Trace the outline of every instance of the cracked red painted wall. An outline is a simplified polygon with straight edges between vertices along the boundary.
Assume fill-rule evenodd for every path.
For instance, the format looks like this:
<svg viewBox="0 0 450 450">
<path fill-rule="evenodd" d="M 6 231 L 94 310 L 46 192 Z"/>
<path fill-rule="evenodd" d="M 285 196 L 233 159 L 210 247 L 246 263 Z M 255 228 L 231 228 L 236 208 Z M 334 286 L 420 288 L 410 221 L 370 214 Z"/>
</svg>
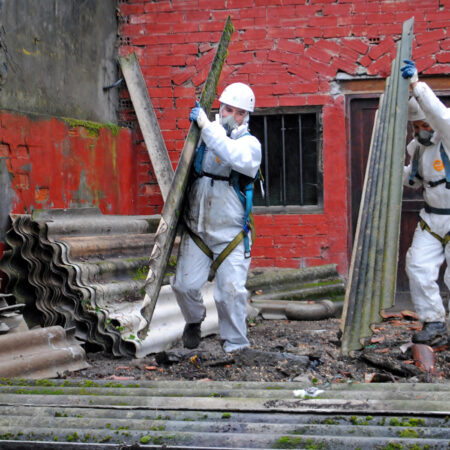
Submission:
<svg viewBox="0 0 450 450">
<path fill-rule="evenodd" d="M 9 205 L 2 205 L 2 215 L 10 213 L 30 213 L 35 209 L 64 208 L 96 205 L 105 214 L 137 214 L 137 187 L 136 178 L 137 166 L 131 130 L 124 128 L 117 128 L 117 135 L 107 127 L 99 125 L 95 132 L 82 126 L 76 126 L 62 119 L 0 111 L 0 155 L 9 174 L 10 185 L 2 188 L 9 190 L 12 200 Z M 3 184 L 9 183 L 3 175 Z M 0 257 L 3 250 L 0 246 Z"/>
</svg>

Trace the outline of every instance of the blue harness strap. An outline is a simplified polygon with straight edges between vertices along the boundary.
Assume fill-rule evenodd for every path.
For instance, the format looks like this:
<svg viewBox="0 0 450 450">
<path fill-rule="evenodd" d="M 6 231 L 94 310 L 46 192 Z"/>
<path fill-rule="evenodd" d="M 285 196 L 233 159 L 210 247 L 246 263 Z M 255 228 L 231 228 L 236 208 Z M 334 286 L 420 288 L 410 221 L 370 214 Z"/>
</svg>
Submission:
<svg viewBox="0 0 450 450">
<path fill-rule="evenodd" d="M 415 182 L 415 178 L 418 177 L 419 157 L 419 153 L 420 147 L 417 147 L 413 156 L 411 173 L 409 179 L 409 185 L 413 186 Z"/>
<path fill-rule="evenodd" d="M 440 153 L 441 159 L 443 163 L 445 172 L 445 178 L 435 181 L 431 181 L 427 182 L 429 187 L 435 187 L 441 184 L 445 183 L 447 189 L 450 189 L 450 161 L 441 142 L 440 147 Z M 413 156 L 411 173 L 409 179 L 409 184 L 414 186 L 415 178 L 422 180 L 423 178 L 418 174 L 419 160 L 419 146 L 415 152 Z"/>
<path fill-rule="evenodd" d="M 205 143 L 203 142 L 198 146 L 194 162 L 194 169 L 197 175 L 201 177 L 202 171 L 202 167 L 204 154 L 206 147 Z"/>
<path fill-rule="evenodd" d="M 218 179 L 223 180 L 228 179 L 231 186 L 232 185 L 236 193 L 244 208 L 244 215 L 243 228 L 244 236 L 243 238 L 245 250 L 245 258 L 249 258 L 251 256 L 251 252 L 248 232 L 251 231 L 254 235 L 254 230 L 252 214 L 254 180 L 246 184 L 242 193 L 239 181 L 240 181 L 240 174 L 232 169 L 229 177 L 221 177 L 210 174 L 203 171 L 203 160 L 206 147 L 205 143 L 202 142 L 198 147 L 194 161 L 194 168 L 196 175 L 200 177 L 207 176 L 213 179 Z M 252 134 L 248 131 L 239 136 L 239 138 Z"/>
<path fill-rule="evenodd" d="M 450 162 L 448 157 L 443 146 L 442 142 L 441 141 L 440 148 L 440 153 L 442 161 L 444 166 L 445 172 L 445 178 L 446 188 L 450 190 Z"/>
<path fill-rule="evenodd" d="M 236 193 L 244 208 L 244 218 L 243 225 L 244 237 L 245 257 L 248 258 L 251 256 L 250 242 L 249 241 L 248 232 L 252 230 L 253 224 L 252 226 L 251 216 L 253 204 L 253 181 L 249 182 L 244 188 L 244 193 L 241 191 L 239 183 L 239 173 L 233 170 L 230 175 L 230 183 L 233 187 Z"/>
</svg>

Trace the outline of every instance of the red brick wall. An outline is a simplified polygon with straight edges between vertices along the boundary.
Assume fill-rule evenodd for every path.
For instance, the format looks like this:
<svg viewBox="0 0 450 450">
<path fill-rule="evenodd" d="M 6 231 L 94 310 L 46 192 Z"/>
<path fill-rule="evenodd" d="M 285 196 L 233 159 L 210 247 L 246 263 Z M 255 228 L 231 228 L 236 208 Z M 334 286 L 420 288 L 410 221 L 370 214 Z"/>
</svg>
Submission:
<svg viewBox="0 0 450 450">
<path fill-rule="evenodd" d="M 347 243 L 348 221 L 347 199 L 348 181 L 346 120 L 344 98 L 334 84 L 337 73 L 342 72 L 355 77 L 365 75 L 384 77 L 389 74 L 391 62 L 395 55 L 395 43 L 400 37 L 403 21 L 415 16 L 414 58 L 422 74 L 445 74 L 450 72 L 450 37 L 445 30 L 450 20 L 450 0 L 366 0 L 162 0 L 158 1 L 122 0 L 120 4 L 120 33 L 123 45 L 120 50 L 123 54 L 134 51 L 138 56 L 156 113 L 174 166 L 178 160 L 189 124 L 187 118 L 206 77 L 227 16 L 231 15 L 235 29 L 219 87 L 219 93 L 228 83 L 240 81 L 250 84 L 255 91 L 257 108 L 284 106 L 322 105 L 323 112 L 324 212 L 319 214 L 262 215 L 256 217 L 258 238 L 253 249 L 253 265 L 297 267 L 336 262 L 341 273 L 345 274 L 348 267 Z M 162 201 L 154 181 L 148 177 L 151 170 L 146 152 L 139 152 L 142 169 L 139 173 L 139 211 L 145 213 L 160 208 Z M 130 111 L 123 111 L 123 119 L 128 121 Z M 121 94 L 126 100 L 127 94 L 125 89 Z"/>
</svg>

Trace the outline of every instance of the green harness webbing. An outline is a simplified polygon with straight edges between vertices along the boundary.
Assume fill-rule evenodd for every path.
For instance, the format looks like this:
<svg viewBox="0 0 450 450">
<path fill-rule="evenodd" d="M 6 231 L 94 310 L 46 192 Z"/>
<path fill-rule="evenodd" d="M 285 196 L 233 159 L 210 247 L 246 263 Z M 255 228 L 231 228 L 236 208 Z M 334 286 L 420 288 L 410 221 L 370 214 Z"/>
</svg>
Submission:
<svg viewBox="0 0 450 450">
<path fill-rule="evenodd" d="M 251 231 L 252 244 L 255 240 L 256 236 L 253 215 L 252 216 L 253 194 L 253 181 L 247 184 L 244 189 L 245 193 L 240 192 L 239 181 L 239 174 L 232 170 L 229 177 L 220 176 L 204 172 L 202 168 L 203 162 L 203 158 L 206 147 L 203 142 L 197 147 L 197 153 L 194 160 L 194 172 L 198 178 L 205 176 L 211 178 L 211 185 L 213 185 L 214 180 L 227 181 L 232 185 L 236 193 L 244 208 L 244 219 L 243 228 L 236 236 L 214 260 L 214 254 L 202 239 L 197 235 L 185 224 L 185 226 L 191 238 L 197 245 L 213 262 L 211 265 L 208 281 L 212 281 L 218 268 L 225 259 L 237 246 L 242 241 L 244 241 L 245 254 L 245 258 L 250 258 L 250 248 L 248 232 Z M 241 136 L 251 135 L 248 131 Z"/>
<path fill-rule="evenodd" d="M 206 245 L 204 241 L 196 234 L 185 224 L 186 229 L 189 235 L 196 244 L 209 258 L 213 260 L 208 277 L 208 281 L 212 281 L 218 268 L 221 264 L 228 256 L 239 244 L 243 240 L 246 235 L 245 231 L 241 230 L 236 236 L 225 248 L 218 256 L 215 260 L 214 255 L 210 248 Z M 255 233 L 254 221 L 252 213 L 250 213 L 249 218 L 249 227 L 251 232 L 252 242 L 254 242 L 256 236 Z"/>
<path fill-rule="evenodd" d="M 422 230 L 424 230 L 428 232 L 440 242 L 441 242 L 444 248 L 450 240 L 450 232 L 448 233 L 443 237 L 442 237 L 436 233 L 434 233 L 426 222 L 421 218 L 420 219 L 420 225 Z"/>
</svg>

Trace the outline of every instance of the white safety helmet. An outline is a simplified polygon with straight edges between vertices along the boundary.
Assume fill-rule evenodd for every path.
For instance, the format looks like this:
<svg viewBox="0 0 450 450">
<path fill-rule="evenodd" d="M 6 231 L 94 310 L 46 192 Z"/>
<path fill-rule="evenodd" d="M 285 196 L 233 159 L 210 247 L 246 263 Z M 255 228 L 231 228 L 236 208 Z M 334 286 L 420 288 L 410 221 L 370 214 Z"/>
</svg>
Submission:
<svg viewBox="0 0 450 450">
<path fill-rule="evenodd" d="M 224 104 L 250 112 L 254 112 L 255 98 L 254 94 L 251 88 L 247 85 L 243 83 L 237 82 L 238 83 L 233 83 L 227 86 L 222 93 L 219 99 L 220 103 Z"/>
<path fill-rule="evenodd" d="M 420 120 L 425 121 L 427 120 L 424 113 L 420 107 L 418 103 L 414 97 L 411 97 L 408 103 L 408 120 L 411 121 L 416 121 Z"/>
</svg>

